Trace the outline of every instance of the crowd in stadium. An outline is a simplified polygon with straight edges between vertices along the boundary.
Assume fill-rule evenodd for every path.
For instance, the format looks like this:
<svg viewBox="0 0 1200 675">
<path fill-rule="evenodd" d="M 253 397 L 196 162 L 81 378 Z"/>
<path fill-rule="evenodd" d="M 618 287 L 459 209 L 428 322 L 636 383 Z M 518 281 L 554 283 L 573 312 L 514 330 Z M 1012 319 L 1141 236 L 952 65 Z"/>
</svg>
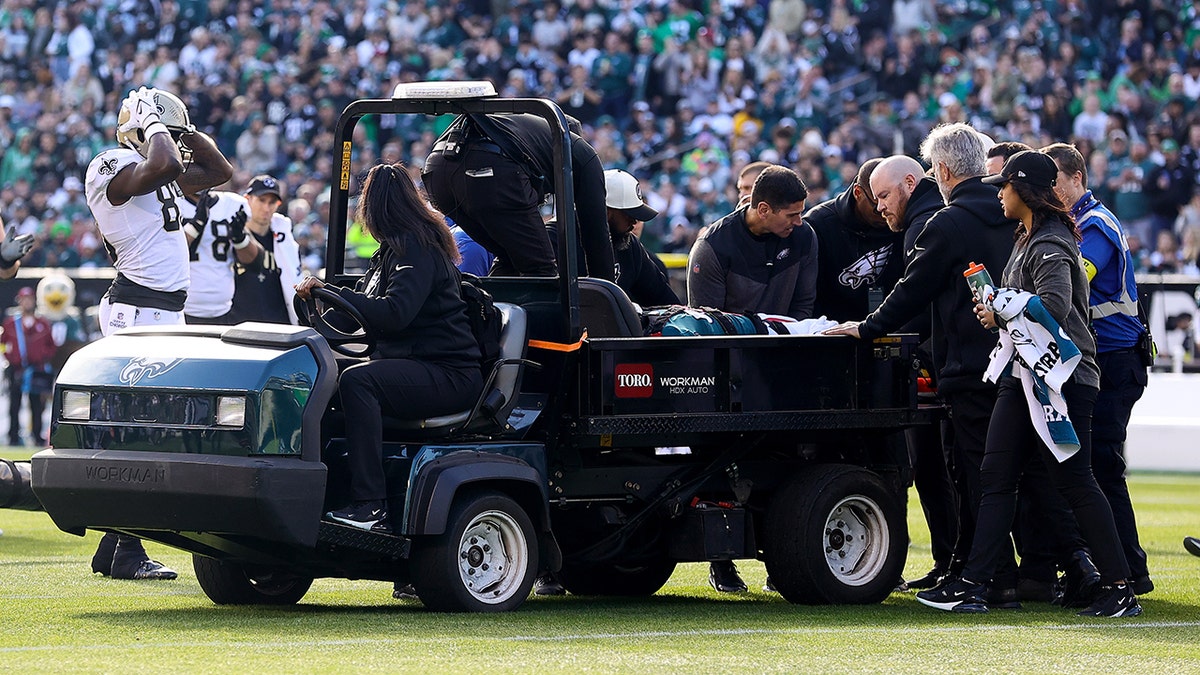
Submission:
<svg viewBox="0 0 1200 675">
<path fill-rule="evenodd" d="M 108 265 L 79 183 L 88 160 L 112 142 L 118 104 L 129 90 L 145 85 L 176 92 L 188 105 L 193 123 L 213 136 L 236 170 L 230 189 L 239 190 L 253 174 L 272 173 L 289 187 L 284 203 L 308 269 L 321 268 L 332 166 L 332 127 L 340 111 L 355 98 L 387 96 L 400 81 L 490 79 L 504 96 L 545 96 L 579 119 L 607 168 L 625 168 L 642 180 L 649 202 L 664 215 L 645 225 L 644 242 L 651 251 L 687 252 L 699 228 L 732 210 L 739 167 L 758 159 L 792 166 L 807 182 L 810 206 L 844 189 L 863 160 L 898 153 L 916 156 L 918 142 L 940 121 L 964 121 L 999 140 L 1018 140 L 1038 148 L 1055 141 L 1073 141 L 1089 161 L 1091 187 L 1128 227 L 1142 270 L 1196 273 L 1200 249 L 1200 118 L 1200 0 L 952 0 L 649 0 L 464 0 L 457 2 L 370 0 L 336 3 L 323 0 L 3 0 L 0 11 L 0 216 L 39 239 L 25 265 L 83 267 Z M 439 128 L 416 117 L 393 127 L 371 126 L 356 145 L 356 173 L 380 159 L 402 159 L 419 171 Z"/>
</svg>

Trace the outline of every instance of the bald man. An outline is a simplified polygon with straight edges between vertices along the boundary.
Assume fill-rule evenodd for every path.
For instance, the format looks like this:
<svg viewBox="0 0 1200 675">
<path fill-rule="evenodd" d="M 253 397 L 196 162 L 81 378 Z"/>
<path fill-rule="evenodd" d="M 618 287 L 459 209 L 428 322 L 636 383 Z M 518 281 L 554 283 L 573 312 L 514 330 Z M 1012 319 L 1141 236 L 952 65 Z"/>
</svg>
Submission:
<svg viewBox="0 0 1200 675">
<path fill-rule="evenodd" d="M 948 206 L 931 215 L 914 238 L 906 237 L 907 265 L 903 276 L 879 308 L 860 323 L 845 323 L 829 332 L 873 339 L 894 331 L 932 305 L 932 346 L 940 397 L 949 405 L 954 436 L 951 454 L 953 474 L 966 506 L 960 513 L 960 535 L 949 574 L 960 573 L 971 543 L 980 494 L 979 471 L 996 388 L 982 379 L 997 337 L 979 325 L 970 325 L 975 302 L 961 273 L 973 262 L 983 263 L 998 281 L 1011 253 L 1016 222 L 1005 218 L 994 187 L 982 183 L 989 140 L 967 125 L 955 123 L 935 127 L 921 145 L 922 156 L 931 167 L 933 176 L 914 183 L 912 162 L 891 158 L 878 166 L 870 182 L 886 219 L 894 208 L 911 230 L 911 218 L 928 208 L 927 202 L 948 198 Z M 993 607 L 1016 605 L 1016 574 L 1013 566 L 994 585 Z M 910 184 L 914 188 L 907 199 L 891 200 L 892 192 L 905 192 Z"/>
</svg>

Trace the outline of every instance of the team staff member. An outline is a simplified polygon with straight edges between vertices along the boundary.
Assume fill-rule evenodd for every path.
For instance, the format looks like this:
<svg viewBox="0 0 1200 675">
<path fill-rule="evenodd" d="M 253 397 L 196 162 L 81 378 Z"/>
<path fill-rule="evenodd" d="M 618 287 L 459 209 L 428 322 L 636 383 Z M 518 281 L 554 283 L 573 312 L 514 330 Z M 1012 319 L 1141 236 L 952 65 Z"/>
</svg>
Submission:
<svg viewBox="0 0 1200 675">
<path fill-rule="evenodd" d="M 636 226 L 657 216 L 658 212 L 645 203 L 637 179 L 625 171 L 615 169 L 605 171 L 606 203 L 606 213 L 614 251 L 616 282 L 635 303 L 644 306 L 679 304 L 679 298 L 671 288 L 666 275 L 653 256 L 645 249 L 635 231 Z"/>
<path fill-rule="evenodd" d="M 441 215 L 430 210 L 401 164 L 377 165 L 367 173 L 355 218 L 381 245 L 355 290 L 329 286 L 364 315 L 367 329 L 378 336 L 377 349 L 370 359 L 344 369 L 337 384 L 344 409 L 355 412 L 354 422 L 346 425 L 352 505 L 326 513 L 326 518 L 362 529 L 389 529 L 382 449 L 382 415 L 421 419 L 470 408 L 483 388 L 479 349 L 471 330 L 459 289 L 458 254 L 454 240 Z M 312 290 L 326 285 L 310 275 L 296 285 L 297 296 L 308 300 Z"/>
<path fill-rule="evenodd" d="M 818 245 L 818 274 L 814 315 L 844 320 L 864 318 L 882 302 L 882 298 L 898 281 L 904 269 L 903 234 L 890 231 L 885 220 L 876 208 L 876 202 L 869 186 L 870 176 L 882 159 L 870 159 L 861 166 L 853 184 L 839 195 L 809 209 L 804 215 L 804 220 L 815 232 Z"/>
<path fill-rule="evenodd" d="M 1002 377 L 988 433 L 982 473 L 983 492 L 970 556 L 961 577 L 917 595 L 922 604 L 949 611 L 987 612 L 986 587 L 1005 551 L 1015 509 L 1017 482 L 1028 457 L 1038 456 L 1047 467 L 1057 490 L 1068 500 L 1093 554 L 1103 584 L 1092 605 L 1079 615 L 1114 618 L 1141 614 L 1141 607 L 1127 583 L 1129 572 L 1108 503 L 1091 473 L 1091 414 L 1099 386 L 1099 370 L 1095 361 L 1095 343 L 1088 327 L 1089 287 L 1078 249 L 1079 229 L 1053 190 L 1058 168 L 1050 157 L 1037 151 L 1025 151 L 1008 158 L 1000 174 L 986 178 L 989 184 L 1001 184 L 999 195 L 1006 216 L 1021 221 L 1017 241 L 999 282 L 1003 287 L 1036 294 L 1047 312 L 1079 352 L 1078 362 L 1060 388 L 1079 447 L 1065 458 L 1055 455 L 1035 430 L 1032 414 L 1043 415 L 1042 406 L 1031 407 L 1017 369 L 1027 368 L 1016 360 Z M 1000 325 L 988 304 L 978 303 L 974 310 L 982 327 L 1009 330 L 1010 325 Z M 1028 342 L 1031 329 L 1021 342 Z"/>
<path fill-rule="evenodd" d="M 84 194 L 118 274 L 99 305 L 101 331 L 107 336 L 127 326 L 181 324 L 189 279 L 189 253 L 180 218 L 184 193 L 193 194 L 229 181 L 233 169 L 210 138 L 192 126 L 185 105 L 170 92 L 142 87 L 126 96 L 118 113 L 116 139 L 120 147 L 102 151 L 88 164 Z M 138 538 L 109 534 L 104 535 L 91 563 L 93 571 L 125 579 L 175 579 L 176 572 L 148 558 Z"/>
<path fill-rule="evenodd" d="M 230 324 L 235 288 L 234 263 L 250 264 L 262 253 L 262 247 L 255 238 L 249 236 L 246 230 L 247 204 L 243 197 L 231 192 L 208 190 L 196 195 L 187 195 L 180 204 L 183 214 L 183 228 L 188 240 L 190 259 L 190 284 L 184 309 L 185 321 L 190 324 Z"/>
<path fill-rule="evenodd" d="M 1081 153 L 1072 145 L 1057 143 L 1042 149 L 1059 167 L 1055 191 L 1070 212 L 1082 235 L 1080 247 L 1090 289 L 1089 304 L 1090 317 L 1097 341 L 1097 361 L 1100 371 L 1100 388 L 1093 415 L 1092 438 L 1092 471 L 1111 508 L 1131 575 L 1130 584 L 1135 594 L 1142 595 L 1154 589 L 1148 572 L 1146 554 L 1140 545 L 1135 518 L 1125 477 L 1126 464 L 1124 450 L 1127 428 L 1133 406 L 1141 398 L 1147 383 L 1147 369 L 1137 348 L 1145 330 L 1138 313 L 1138 297 L 1132 257 L 1120 222 L 1087 188 L 1087 168 Z"/>
<path fill-rule="evenodd" d="M 545 118 L 527 114 L 507 115 L 460 115 L 437 141 L 425 164 L 423 183 L 435 207 L 460 226 L 470 237 L 497 256 L 490 274 L 516 276 L 557 276 L 556 257 L 538 207 L 554 189 L 554 134 Z M 613 253 L 605 215 L 603 166 L 594 149 L 574 131 L 569 132 L 575 207 L 588 276 L 614 281 Z"/>
<path fill-rule="evenodd" d="M 815 233 L 801 221 L 808 189 L 796 173 L 782 165 L 765 168 L 755 181 L 750 202 L 709 226 L 699 237 L 689 256 L 687 281 L 689 307 L 712 307 L 726 312 L 778 314 L 801 320 L 811 317 L 815 299 L 817 270 L 817 246 Z"/>
<path fill-rule="evenodd" d="M 249 262 L 243 262 L 240 257 L 236 266 L 235 292 L 233 299 L 232 322 L 253 321 L 296 325 L 297 319 L 292 301 L 300 274 L 299 246 L 293 236 L 291 219 L 278 212 L 284 189 L 276 178 L 268 175 L 258 175 L 251 180 L 244 194 L 249 208 L 249 216 L 246 227 L 248 235 L 256 241 L 259 253 Z"/>
<path fill-rule="evenodd" d="M 921 146 L 922 155 L 933 168 L 933 190 L 909 186 L 925 184 L 926 178 L 917 182 L 910 167 L 896 184 L 887 160 L 872 174 L 871 185 L 885 218 L 892 211 L 895 192 L 910 191 L 906 212 L 916 203 L 921 210 L 937 209 L 907 246 L 908 262 L 903 276 L 881 306 L 860 323 L 849 322 L 829 332 L 847 334 L 869 340 L 894 331 L 932 305 L 932 356 L 938 380 L 938 395 L 949 405 L 952 437 L 945 443 L 950 452 L 949 465 L 960 497 L 959 535 L 949 573 L 958 572 L 970 549 L 980 496 L 979 477 L 988 425 L 997 387 L 982 380 L 997 338 L 975 321 L 972 311 L 975 303 L 962 274 L 972 261 L 984 264 L 990 270 L 1002 270 L 1011 250 L 1014 221 L 1004 214 L 996 198 L 996 188 L 982 183 L 985 161 L 985 137 L 966 124 L 944 124 L 931 131 Z M 1009 563 L 1003 566 L 998 592 L 1013 593 L 1003 604 L 1015 604 L 1016 572 L 1010 554 Z"/>
</svg>

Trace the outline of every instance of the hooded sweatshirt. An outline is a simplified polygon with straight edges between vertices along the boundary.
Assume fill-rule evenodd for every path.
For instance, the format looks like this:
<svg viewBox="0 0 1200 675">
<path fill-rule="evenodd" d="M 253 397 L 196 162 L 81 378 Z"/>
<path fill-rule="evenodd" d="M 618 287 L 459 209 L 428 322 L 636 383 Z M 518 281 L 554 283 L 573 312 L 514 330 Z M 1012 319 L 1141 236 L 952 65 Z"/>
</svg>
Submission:
<svg viewBox="0 0 1200 675">
<path fill-rule="evenodd" d="M 945 394 L 994 387 L 982 379 L 998 337 L 981 326 L 974 312 L 975 302 L 962 273 L 973 262 L 985 264 L 995 280 L 1005 267 L 1013 248 L 1013 235 L 1018 223 L 1005 217 L 998 198 L 998 189 L 982 183 L 980 176 L 961 181 L 951 192 L 949 202 L 930 217 L 905 254 L 908 262 L 903 276 L 881 306 L 859 326 L 862 339 L 872 339 L 896 330 L 911 318 L 932 304 L 932 331 L 934 364 L 938 374 L 938 392 Z M 912 210 L 918 194 L 915 190 L 906 211 Z M 935 186 L 933 195 L 940 199 Z"/>
</svg>

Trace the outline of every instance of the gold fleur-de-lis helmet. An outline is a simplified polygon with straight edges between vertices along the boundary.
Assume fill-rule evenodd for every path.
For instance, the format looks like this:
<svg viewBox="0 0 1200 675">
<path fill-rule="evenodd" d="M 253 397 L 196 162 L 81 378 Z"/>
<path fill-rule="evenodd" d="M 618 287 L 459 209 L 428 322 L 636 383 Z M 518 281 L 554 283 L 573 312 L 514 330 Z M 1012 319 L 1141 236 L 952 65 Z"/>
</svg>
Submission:
<svg viewBox="0 0 1200 675">
<path fill-rule="evenodd" d="M 194 132 L 186 105 L 175 94 L 156 88 L 149 89 L 152 94 L 162 123 L 167 127 L 187 162 L 190 158 L 191 150 L 179 141 L 181 135 Z M 143 157 L 147 157 L 146 139 L 142 129 L 137 128 L 127 131 L 120 130 L 129 120 L 131 114 L 127 106 L 122 105 L 118 114 L 117 123 L 116 140 L 120 145 L 138 151 Z"/>
</svg>

